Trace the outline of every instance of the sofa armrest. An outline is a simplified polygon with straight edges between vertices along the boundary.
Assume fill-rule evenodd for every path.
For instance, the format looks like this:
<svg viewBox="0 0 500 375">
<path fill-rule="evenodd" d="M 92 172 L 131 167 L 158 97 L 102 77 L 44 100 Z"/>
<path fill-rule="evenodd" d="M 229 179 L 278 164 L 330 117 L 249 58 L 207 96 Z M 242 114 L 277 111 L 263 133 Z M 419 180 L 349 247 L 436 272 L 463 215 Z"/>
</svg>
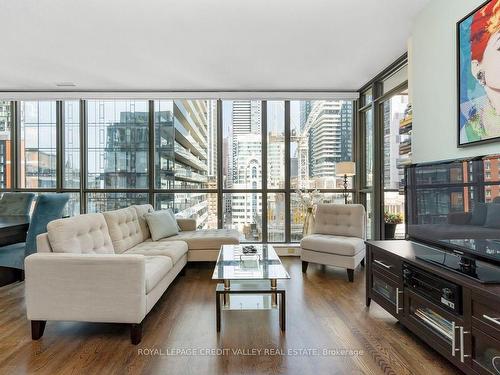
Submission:
<svg viewBox="0 0 500 375">
<path fill-rule="evenodd" d="M 53 251 L 52 250 L 49 239 L 48 238 L 48 233 L 41 233 L 43 234 L 39 234 L 36 238 L 36 246 L 37 252 L 51 253 Z"/>
<path fill-rule="evenodd" d="M 28 320 L 59 320 L 128 323 L 140 323 L 146 314 L 146 298 L 145 259 L 144 255 L 102 254 L 37 253 L 29 256 L 25 260 L 25 295 Z"/>
<path fill-rule="evenodd" d="M 184 218 L 177 218 L 177 223 L 182 231 L 194 231 L 198 228 L 197 227 L 196 219 Z"/>
</svg>

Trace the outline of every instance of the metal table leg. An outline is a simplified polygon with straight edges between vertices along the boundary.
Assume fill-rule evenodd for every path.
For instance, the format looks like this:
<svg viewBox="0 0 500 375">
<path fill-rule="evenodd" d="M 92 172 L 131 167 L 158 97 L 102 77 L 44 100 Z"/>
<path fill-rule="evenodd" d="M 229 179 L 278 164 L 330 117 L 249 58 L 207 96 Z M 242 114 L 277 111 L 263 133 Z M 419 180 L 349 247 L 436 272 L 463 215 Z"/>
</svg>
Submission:
<svg viewBox="0 0 500 375">
<path fill-rule="evenodd" d="M 221 305 L 220 301 L 221 297 L 219 293 L 217 291 L 216 293 L 216 328 L 217 332 L 220 332 L 221 320 Z"/>
<path fill-rule="evenodd" d="M 230 298 L 229 294 L 225 293 L 223 295 L 223 300 L 224 306 L 227 306 L 229 302 L 229 298 Z M 225 291 L 229 291 L 230 289 L 230 280 L 224 280 L 224 289 Z"/>
<path fill-rule="evenodd" d="M 279 309 L 280 319 L 280 327 L 282 331 L 285 331 L 286 327 L 286 306 L 285 291 L 282 291 L 280 294 L 280 305 Z"/>
<path fill-rule="evenodd" d="M 271 286 L 271 290 L 274 291 L 277 289 L 277 280 L 275 279 L 270 279 Z M 277 304 L 277 293 L 275 292 L 273 293 L 272 294 L 272 306 L 276 306 Z"/>
</svg>

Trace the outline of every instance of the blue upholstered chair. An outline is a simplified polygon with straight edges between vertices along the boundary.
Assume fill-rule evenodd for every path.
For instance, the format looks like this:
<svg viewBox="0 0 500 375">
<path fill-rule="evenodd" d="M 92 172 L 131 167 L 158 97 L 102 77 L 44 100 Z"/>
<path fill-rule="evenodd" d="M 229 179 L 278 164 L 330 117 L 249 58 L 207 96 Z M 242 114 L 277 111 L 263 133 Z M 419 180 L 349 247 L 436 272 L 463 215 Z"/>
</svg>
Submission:
<svg viewBox="0 0 500 375">
<path fill-rule="evenodd" d="M 0 202 L 0 216 L 29 216 L 30 211 L 33 200 L 35 196 L 35 193 L 15 192 L 11 193 L 7 192 L 2 195 Z"/>
<path fill-rule="evenodd" d="M 27 256 L 36 252 L 36 236 L 47 231 L 47 224 L 51 221 L 61 218 L 66 204 L 70 198 L 69 194 L 55 194 L 44 194 L 38 196 L 27 233 L 26 242 L 23 242 L 0 247 L 0 266 L 24 270 L 24 258 Z"/>
</svg>

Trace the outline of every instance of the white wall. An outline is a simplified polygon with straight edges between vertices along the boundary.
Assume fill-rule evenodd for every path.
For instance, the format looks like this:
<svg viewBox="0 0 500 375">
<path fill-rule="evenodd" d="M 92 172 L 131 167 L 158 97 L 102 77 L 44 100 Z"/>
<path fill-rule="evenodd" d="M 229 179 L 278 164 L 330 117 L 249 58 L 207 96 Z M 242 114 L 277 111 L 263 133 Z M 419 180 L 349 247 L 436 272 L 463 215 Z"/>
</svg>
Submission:
<svg viewBox="0 0 500 375">
<path fill-rule="evenodd" d="M 414 24 L 410 41 L 411 59 L 409 73 L 409 80 L 414 116 L 412 146 L 413 162 L 419 162 L 441 160 L 475 156 L 500 152 L 500 143 L 494 143 L 485 145 L 457 148 L 456 87 L 456 22 L 483 3 L 485 0 L 432 0 L 417 17 Z"/>
</svg>

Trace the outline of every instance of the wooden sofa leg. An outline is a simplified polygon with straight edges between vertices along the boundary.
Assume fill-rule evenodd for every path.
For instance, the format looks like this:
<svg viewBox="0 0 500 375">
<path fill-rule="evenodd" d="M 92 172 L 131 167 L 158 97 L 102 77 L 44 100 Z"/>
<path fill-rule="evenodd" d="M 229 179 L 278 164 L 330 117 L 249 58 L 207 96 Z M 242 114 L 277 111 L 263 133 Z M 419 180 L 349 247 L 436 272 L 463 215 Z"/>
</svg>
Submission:
<svg viewBox="0 0 500 375">
<path fill-rule="evenodd" d="M 131 324 L 130 331 L 131 338 L 131 342 L 133 345 L 137 345 L 141 342 L 142 338 L 142 322 L 138 324 Z"/>
<path fill-rule="evenodd" d="M 365 265 L 365 258 L 363 258 L 360 263 L 363 268 Z"/>
<path fill-rule="evenodd" d="M 32 320 L 31 323 L 31 327 L 32 339 L 35 340 L 39 340 L 43 335 L 46 323 L 46 321 Z"/>
<path fill-rule="evenodd" d="M 349 282 L 353 282 L 354 278 L 354 270 L 352 269 L 347 269 L 347 273 Z"/>
<path fill-rule="evenodd" d="M 308 266 L 309 262 L 305 261 L 302 261 L 302 272 L 305 273 L 306 273 Z"/>
</svg>

